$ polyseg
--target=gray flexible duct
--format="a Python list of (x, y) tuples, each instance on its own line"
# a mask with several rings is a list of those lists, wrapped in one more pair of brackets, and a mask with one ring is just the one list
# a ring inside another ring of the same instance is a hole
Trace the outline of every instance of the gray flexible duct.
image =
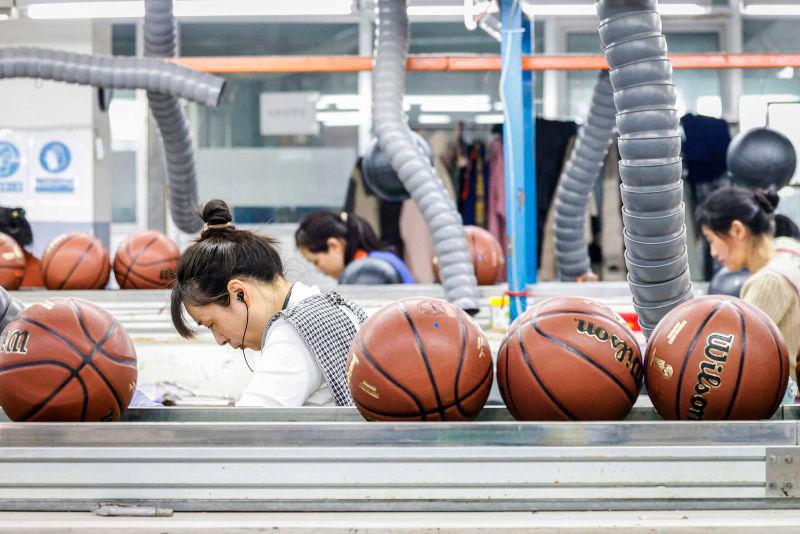
[(590, 261), (584, 235), (586, 207), (589, 195), (599, 178), (613, 135), (616, 111), (613, 99), (613, 92), (607, 71), (602, 71), (598, 77), (586, 121), (579, 131), (576, 142), (568, 163), (560, 179), (555, 198), (556, 213), (555, 218), (555, 241), (558, 273), (561, 281), (574, 281), (578, 277), (590, 271)]
[[(148, 91), (147, 96), (150, 109), (155, 119), (162, 137), (166, 161), (169, 189), (169, 205), (172, 218), (178, 228), (187, 233), (194, 233), (202, 228), (203, 223), (198, 214), (198, 196), (194, 149), (187, 121), (179, 100), (172, 96)], [(145, 52), (146, 56), (171, 57), (176, 56), (177, 46), (177, 34), (172, 0), (145, 0), (144, 32)]]
[(156, 59), (79, 54), (41, 48), (8, 47), (0, 49), (0, 78), (32, 78), (114, 89), (143, 89), (193, 101), (212, 107), (218, 106), (224, 85), (224, 79)]
[(381, 148), (390, 158), (392, 166), (420, 209), (431, 231), (439, 262), (441, 276), (447, 298), (451, 303), (471, 313), (478, 312), (479, 292), (461, 218), (437, 176), (435, 170), (417, 147), (403, 118), (403, 103), (409, 35), (409, 28), (405, 0), (379, 0), (377, 4), (377, 30), (375, 65), (373, 71), (373, 127)]
[(623, 216), (629, 284), (643, 331), (648, 337), (659, 320), (675, 306), (693, 297), (686, 253), (685, 214), (682, 198), (679, 120), (676, 108), (675, 87), (672, 83), (672, 66), (667, 54), (667, 44), (663, 34), (657, 0), (596, 0), (596, 8), (600, 21), (599, 34), (610, 69), (610, 80), (613, 87), (619, 133), (620, 171), (623, 183)]

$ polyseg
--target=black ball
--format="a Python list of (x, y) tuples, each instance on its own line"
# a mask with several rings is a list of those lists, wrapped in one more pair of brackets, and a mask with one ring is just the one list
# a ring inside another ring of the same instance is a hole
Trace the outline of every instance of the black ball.
[(796, 154), (795, 149), (790, 140), (784, 135), (776, 130), (769, 128), (755, 128), (737, 135), (730, 143), (727, 154), (727, 166), (735, 181), (749, 187), (765, 189), (772, 185), (779, 189), (787, 185), (795, 173), (796, 165)]
[(344, 270), (339, 281), (340, 284), (352, 284), (375, 285), (398, 284), (403, 283), (402, 277), (392, 265), (384, 259), (367, 257), (362, 259), (351, 262)]
[[(384, 200), (394, 202), (400, 202), (409, 198), (409, 194), (402, 182), (393, 168), (390, 160), (380, 147), (376, 137), (371, 143), (363, 159), (362, 166), (364, 182), (368, 189), (373, 193)], [(420, 150), (432, 165), (432, 152), (424, 138), (411, 130), (411, 134)]]
[(750, 275), (749, 271), (745, 269), (737, 272), (732, 272), (723, 266), (712, 278), (709, 283), (708, 292), (709, 295), (718, 294), (739, 297), (742, 287)]

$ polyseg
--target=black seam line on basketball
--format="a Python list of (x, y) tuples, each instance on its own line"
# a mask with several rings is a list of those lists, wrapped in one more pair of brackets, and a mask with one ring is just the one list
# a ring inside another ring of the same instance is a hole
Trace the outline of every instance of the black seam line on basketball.
[[(82, 358), (83, 362), (74, 371), (75, 375), (88, 364), (94, 368), (90, 361), (86, 361), (91, 358), (86, 355), (77, 347), (59, 332), (46, 325), (28, 317), (22, 317), (17, 320), (37, 326), (46, 332), (59, 339), (79, 356)], [(59, 392), (75, 376), (73, 375), (70, 379), (61, 386), (55, 393)], [(105, 343), (113, 329), (112, 328), (100, 343)], [(95, 368), (101, 378), (110, 386), (104, 376)], [(112, 392), (116, 398), (118, 398), (116, 392), (111, 388)], [(93, 357), (96, 347), (94, 347), (90, 356)], [(31, 413), (28, 417), (35, 415), (35, 413)], [(47, 402), (52, 398), (50, 397)]]
[(424, 409), (422, 404), (416, 396), (409, 390), (397, 381), (380, 366), (369, 353), (359, 335), (356, 335), (355, 339), (362, 354), (371, 365), (389, 381), (402, 391), (407, 394), (410, 399), (417, 405), (420, 414), (424, 414)]
[(92, 361), (99, 348), (109, 339), (118, 326), (117, 320), (113, 319), (111, 325), (103, 338), (96, 342), (89, 332), (84, 320), (83, 313), (74, 301), (70, 299), (69, 302), (77, 316), (80, 325), (86, 337), (93, 345), (93, 350), (87, 360), (87, 364), (94, 370), (109, 389), (117, 402), (121, 414), (125, 409), (121, 399), (115, 389), (102, 371)]
[(577, 420), (575, 416), (568, 410), (561, 403), (548, 389), (541, 380), (534, 368), (523, 341), (521, 331), (523, 327), (517, 328), (516, 336), (524, 359), (528, 368), (541, 389), (556, 407), (566, 416), (573, 421)]
[(734, 306), (731, 306), (739, 317), (740, 321), (742, 334), (739, 367), (735, 387), (730, 402), (723, 419), (729, 419), (733, 409), (738, 393), (742, 379), (745, 362), (746, 350), (747, 346), (746, 339), (746, 328), (744, 316), (738, 308)]
[(19, 419), (21, 422), (25, 422), (36, 415), (72, 381), (83, 366), (83, 364), (76, 369), (72, 369), (70, 375), (45, 398), (35, 405)]
[[(127, 256), (130, 261), (128, 263), (129, 267), (127, 268), (132, 268), (133, 262), (131, 251), (131, 248), (132, 240), (128, 240), (127, 245), (126, 243), (125, 249), (127, 252)], [(119, 284), (122, 288), (127, 280), (127, 277), (123, 277), (123, 279)]]
[[(364, 405), (363, 408), (378, 415), (390, 417), (400, 417), (407, 418), (425, 416), (431, 415), (439, 413), (438, 408), (435, 408), (417, 413), (397, 413), (383, 412), (379, 410), (375, 410)], [(463, 398), (465, 400), (478, 393), (485, 383), (492, 375), (493, 368), (489, 367), (479, 383), (465, 394)], [(455, 407), (456, 407), (456, 402), (444, 405), (445, 411)], [(466, 417), (474, 418), (478, 414), (461, 413)]]
[[(615, 323), (619, 323), (615, 318), (605, 315), (593, 312), (589, 312), (577, 309), (566, 309), (546, 313), (542, 314), (538, 314), (534, 315), (531, 319), (543, 319), (552, 317), (564, 314), (578, 314), (596, 318), (601, 318), (614, 321)], [(627, 321), (623, 324), (627, 325)]]
[(70, 371), (71, 372), (74, 368), (62, 362), (53, 360), (38, 360), (31, 362), (23, 362), (15, 364), (11, 364), (0, 368), (0, 373), (17, 369), (22, 368), (43, 366), (50, 365), (61, 367)]
[(109, 260), (102, 244), (98, 242), (100, 246), (100, 251), (102, 255), (99, 272), (89, 287), (93, 289), (99, 289), (103, 287), (97, 287), (104, 274), (108, 275), (107, 269), (110, 270), (110, 265)]
[[(504, 390), (508, 399), (505, 399), (507, 408), (515, 419), (517, 418), (517, 414), (512, 395), (511, 390), (509, 387), (509, 345), (512, 339), (508, 339), (504, 347), (506, 352), (505, 361), (505, 386)], [(500, 377), (498, 371), (498, 388), (500, 385)], [(499, 354), (498, 359), (499, 361)], [(498, 370), (499, 372), (499, 365)]]
[(130, 272), (128, 276), (128, 280), (130, 280), (130, 277), (135, 276), (147, 282), (152, 284), (163, 285), (163, 281), (153, 279), (145, 276), (135, 271), (131, 272)]
[(460, 344), (460, 355), (455, 378), (454, 389), (454, 400), (457, 411), (466, 417), (467, 415), (462, 408), (458, 393), (460, 377), (465, 356), (466, 346), (466, 328), (463, 316), (461, 313), (457, 313), (459, 320)]
[(63, 241), (59, 243), (46, 260), (46, 262), (40, 266), (40, 270), (43, 275), (44, 281), (46, 283), (48, 277), (47, 273), (50, 265), (56, 252), (61, 249), (64, 245), (76, 237), (77, 237), (77, 234), (66, 237)]
[[(160, 236), (156, 235), (145, 245), (138, 252), (135, 257), (130, 258), (130, 262), (125, 274), (124, 279), (126, 281), (138, 258), (147, 251), (148, 248), (160, 238)], [(130, 241), (129, 243), (129, 249), (130, 247)]]
[(434, 375), (420, 336), (414, 322), (404, 305), (400, 302), (397, 303), (405, 317), (411, 329), (420, 352), (420, 354), (426, 367), (427, 371), (433, 390), (439, 412), (443, 421), (445, 417), (444, 410), (441, 399)]
[(168, 258), (156, 260), (149, 262), (141, 262), (137, 263), (137, 266), (142, 267), (151, 267), (159, 264), (166, 263), (171, 263), (178, 262), (181, 256), (176, 256)]
[(70, 278), (74, 273), (77, 268), (90, 251), (94, 246), (94, 240), (92, 240), (89, 245), (73, 265), (57, 289), (62, 289), (66, 285)]
[(539, 335), (565, 348), (581, 358), (600, 371), (615, 383), (623, 392), (626, 397), (634, 404), (638, 395), (634, 395), (629, 392), (622, 381), (618, 377), (596, 362), (588, 355), (579, 349), (556, 337), (547, 333), (543, 330), (535, 322), (531, 325)]
[[(759, 316), (759, 319), (767, 330), (775, 346), (776, 352), (778, 356), (779, 367), (778, 380), (778, 388), (776, 388), (776, 397), (772, 404), (771, 414), (775, 412), (781, 404), (782, 400), (785, 395), (785, 387), (782, 380), (783, 370), (783, 353), (774, 332), (773, 328)], [(738, 309), (743, 312), (746, 311), (739, 308), (737, 301), (732, 304)]]
[(727, 303), (721, 302), (715, 306), (715, 307), (702, 323), (696, 332), (689, 345), (684, 357), (677, 383), (675, 405), (675, 412), (676, 420), (681, 420), (680, 408), (681, 392), (682, 383), (683, 379), (690, 355), (694, 349), (698, 339), (703, 330), (717, 312)]
[(83, 422), (86, 420), (86, 416), (88, 409), (88, 405), (89, 395), (88, 390), (84, 381), (78, 373), (75, 377), (79, 383), (83, 391), (84, 396), (82, 405), (82, 409), (80, 421)]

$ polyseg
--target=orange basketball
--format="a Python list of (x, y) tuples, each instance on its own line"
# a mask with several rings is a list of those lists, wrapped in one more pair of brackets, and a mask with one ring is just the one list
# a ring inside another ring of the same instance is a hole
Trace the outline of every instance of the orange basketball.
[[(464, 227), (467, 239), (468, 248), (475, 271), (478, 285), (494, 285), (501, 275), (505, 265), (505, 256), (500, 244), (494, 236), (486, 230), (480, 227), (468, 225)], [(433, 258), (433, 268), (436, 281), (441, 283), (437, 256)]]
[(7, 290), (15, 290), (19, 288), (25, 276), (26, 261), (22, 249), (13, 238), (4, 233), (0, 233), (0, 286)]
[(110, 272), (110, 267), (108, 251), (100, 240), (90, 235), (77, 232), (69, 232), (58, 237), (48, 246), (43, 255), (41, 265), (41, 270), (44, 283), (48, 289), (79, 289), (83, 290), (104, 288), (107, 284)]
[(54, 298), (31, 306), (20, 313), (4, 330), (0, 339), (0, 406), (13, 421), (109, 421), (118, 419), (130, 403), (136, 386), (137, 374), (136, 353), (132, 342), (126, 331), (107, 311), (92, 303), (79, 299)]
[(348, 359), (347, 377), (350, 390), (356, 406), (365, 418), (373, 420), (396, 421), (461, 421), (474, 419), (486, 403), (493, 380), (493, 362), (488, 342), (481, 330), (466, 313), (445, 301), (433, 298), (409, 298), (385, 306), (366, 321), (352, 342)]
[(591, 300), (573, 297), (557, 297), (542, 303), (514, 323), (501, 344), (497, 364), (498, 386), (509, 411), (517, 420), (622, 420), (629, 413), (640, 392), (643, 372), (641, 351), (632, 331), (609, 307)]
[(174, 242), (164, 235), (155, 231), (148, 231), (133, 235), (124, 241), (118, 249), (114, 259), (114, 273), (121, 289), (159, 289), (169, 287), (174, 280), (180, 254), (178, 247)]
[(788, 383), (789, 364), (788, 353), (784, 339), (772, 320), (759, 309), (733, 297), (715, 295), (695, 298), (671, 310), (659, 323), (651, 335), (646, 352), (646, 376), (648, 392), (658, 413), (666, 419), (693, 420), (762, 419), (771, 417), (780, 405)]

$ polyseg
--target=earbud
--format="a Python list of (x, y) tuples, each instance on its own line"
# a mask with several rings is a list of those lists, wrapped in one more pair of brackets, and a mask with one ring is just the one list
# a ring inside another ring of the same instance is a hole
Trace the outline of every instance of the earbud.
[(244, 294), (243, 292), (239, 292), (237, 295), (237, 299), (242, 302), (244, 302)]

